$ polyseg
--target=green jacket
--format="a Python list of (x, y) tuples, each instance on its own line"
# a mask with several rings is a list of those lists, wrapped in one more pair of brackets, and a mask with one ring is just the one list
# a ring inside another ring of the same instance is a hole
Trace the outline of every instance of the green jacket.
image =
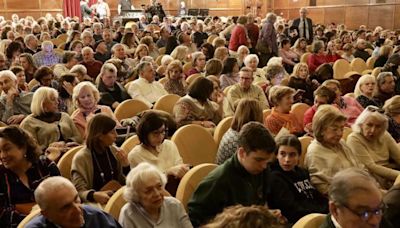
[(229, 206), (240, 204), (245, 206), (256, 205), (266, 205), (267, 191), (267, 170), (264, 170), (261, 174), (255, 175), (249, 174), (239, 162), (236, 153), (232, 157), (212, 171), (208, 176), (204, 178), (194, 193), (188, 204), (189, 216), (194, 227), (197, 227), (204, 224), (213, 218), (225, 208)]

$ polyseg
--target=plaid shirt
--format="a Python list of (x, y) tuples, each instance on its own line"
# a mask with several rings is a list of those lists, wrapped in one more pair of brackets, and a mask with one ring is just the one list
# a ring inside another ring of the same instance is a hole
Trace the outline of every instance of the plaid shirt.
[(36, 67), (47, 66), (49, 67), (58, 63), (61, 63), (62, 61), (62, 56), (53, 51), (53, 53), (49, 55), (45, 55), (45, 52), (41, 51), (33, 55), (34, 62)]

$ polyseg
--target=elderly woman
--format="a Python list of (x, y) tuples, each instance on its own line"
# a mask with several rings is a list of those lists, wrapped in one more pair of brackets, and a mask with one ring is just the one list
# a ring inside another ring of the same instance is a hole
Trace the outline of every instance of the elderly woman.
[(261, 123), (263, 122), (263, 115), (262, 108), (258, 100), (247, 98), (243, 98), (238, 102), (234, 116), (230, 127), (225, 133), (220, 141), (218, 150), (216, 158), (216, 163), (220, 165), (224, 163), (227, 160), (235, 153), (239, 146), (239, 133), (243, 125), (251, 121), (255, 121)]
[(167, 92), (171, 94), (176, 94), (180, 96), (185, 96), (186, 94), (186, 89), (187, 85), (185, 80), (184, 78), (182, 66), (181, 62), (178, 60), (173, 60), (168, 66), (166, 72), (167, 81), (164, 83), (164, 87)]
[(201, 52), (193, 52), (191, 56), (192, 64), (192, 68), (187, 72), (185, 76), (188, 77), (193, 74), (196, 74), (204, 72), (206, 64), (206, 59), (205, 55)]
[(30, 90), (33, 92), (34, 92), (41, 87), (50, 87), (56, 89), (58, 88), (58, 84), (56, 80), (54, 80), (54, 76), (53, 71), (52, 69), (46, 66), (41, 66), (35, 73), (34, 78), (39, 84), (35, 86)]
[(381, 104), (380, 104), (373, 99), (373, 97), (376, 87), (376, 80), (375, 76), (374, 76), (367, 74), (359, 78), (359, 79), (356, 84), (354, 92), (356, 99), (364, 108), (370, 105), (375, 106), (381, 106)]
[(362, 167), (358, 160), (342, 138), (344, 126), (346, 125), (346, 117), (339, 110), (332, 106), (324, 106), (320, 107), (313, 118), (312, 127), (315, 139), (311, 143), (308, 148), (305, 157), (304, 165), (309, 170), (312, 185), (322, 194), (327, 195), (332, 178), (338, 171), (352, 167)]
[(82, 82), (73, 88), (73, 93), (72, 98), (73, 102), (77, 108), (72, 114), (71, 116), (82, 137), (86, 139), (86, 132), (85, 134), (87, 123), (95, 114), (99, 113), (103, 113), (109, 116), (117, 122), (117, 125), (121, 125), (120, 124), (114, 115), (110, 107), (102, 105), (97, 105), (100, 99), (100, 95), (98, 89), (90, 82)]
[(130, 99), (130, 96), (122, 85), (116, 81), (117, 79), (117, 69), (112, 63), (106, 63), (102, 66), (100, 74), (99, 73), (100, 78), (98, 86), (98, 89), (101, 95), (99, 102), (100, 105), (104, 105), (109, 106), (114, 111), (118, 105), (125, 100)]
[(76, 74), (76, 76), (79, 82), (86, 81), (92, 81), (93, 79), (87, 74), (87, 70), (85, 66), (81, 64), (76, 64), (78, 65), (73, 66), (70, 71), (71, 74)]
[(128, 157), (132, 169), (142, 162), (147, 162), (156, 166), (161, 171), (167, 175), (175, 176), (173, 177), (181, 179), (189, 169), (189, 165), (183, 163), (182, 159), (176, 146), (174, 143), (166, 138), (168, 130), (167, 120), (157, 112), (147, 112), (141, 119), (137, 127), (137, 134), (141, 143), (133, 148)]
[(124, 197), (127, 202), (120, 211), (119, 222), (123, 227), (132, 227), (151, 228), (156, 226), (163, 227), (174, 227), (191, 228), (193, 227), (185, 210), (180, 202), (176, 199), (172, 197), (164, 197), (165, 186), (167, 181), (166, 176), (156, 167), (145, 162), (143, 162), (130, 171), (127, 177), (126, 184), (126, 188), (124, 191)]
[(274, 209), (280, 209), (283, 215), (288, 219), (289, 223), (293, 224), (305, 215), (312, 213), (328, 213), (328, 200), (312, 186), (308, 171), (298, 166), (300, 160), (302, 149), (301, 143), (295, 135), (289, 135), (291, 134), (282, 136), (277, 139), (276, 161), (270, 164), (271, 174), (269, 179), (271, 188), (270, 197), (267, 199), (269, 208)]
[(353, 132), (348, 136), (347, 141), (348, 146), (352, 149), (354, 154), (368, 169), (372, 175), (376, 178), (382, 187), (386, 188), (390, 188), (395, 180), (400, 175), (400, 171), (396, 170), (400, 167), (400, 148), (396, 143), (396, 142), (387, 131), (388, 125), (388, 118), (383, 114), (383, 110), (373, 106), (368, 106), (357, 119), (354, 125), (352, 126)]
[(321, 65), (329, 62), (325, 53), (324, 50), (325, 49), (324, 42), (320, 40), (316, 40), (318, 41), (314, 41), (312, 45), (312, 52), (313, 54), (308, 58), (307, 63), (309, 67), (309, 71), (312, 73)]
[(164, 77), (165, 77), (166, 71), (168, 64), (172, 62), (174, 59), (169, 55), (163, 55), (161, 59), (161, 65), (157, 68), (156, 72), (161, 78)]
[(78, 62), (78, 55), (76, 52), (72, 51), (65, 51), (63, 57), (62, 63), (61, 64), (57, 64), (54, 66), (53, 73), (56, 79), (59, 79), (63, 74), (68, 73), (70, 72), (71, 68), (77, 64)]
[(275, 23), (277, 18), (276, 14), (272, 13), (268, 13), (266, 16), (266, 19), (260, 31), (259, 38), (256, 47), (258, 53), (261, 58), (261, 62), (259, 64), (260, 67), (264, 67), (272, 56), (277, 56), (278, 54), (277, 34), (275, 29), (274, 24)]
[(291, 107), (293, 103), (293, 96), (295, 92), (293, 89), (286, 86), (273, 86), (269, 91), (269, 99), (270, 103), (274, 106), (270, 115), (265, 118), (265, 124), (272, 134), (276, 135), (280, 132), (283, 127), (292, 134), (301, 135), (304, 133), (302, 125), (298, 121), (294, 114), (290, 113)]
[(397, 143), (399, 143), (400, 141), (400, 96), (396, 95), (385, 102), (385, 104), (383, 108), (388, 119), (388, 128), (387, 130)]
[(35, 92), (32, 99), (31, 108), (32, 114), (26, 117), (22, 122), (20, 126), (31, 134), (36, 140), (42, 150), (53, 147), (58, 148), (62, 151), (72, 146), (82, 143), (81, 137), (74, 123), (68, 114), (58, 111), (58, 93), (55, 89), (47, 87), (42, 87)]
[(244, 60), (244, 62), (245, 66), (251, 68), (253, 71), (253, 75), (254, 81), (253, 79), (253, 84), (266, 83), (267, 83), (266, 73), (261, 68), (257, 68), (259, 61), (258, 56), (254, 54), (249, 54)]
[(147, 45), (149, 53), (147, 54), (152, 57), (155, 59), (159, 56), (159, 52), (157, 47), (153, 40), (154, 39), (150, 36), (145, 36), (140, 40), (140, 44), (144, 44)]
[(240, 70), (239, 66), (238, 61), (236, 58), (232, 57), (227, 57), (229, 58), (226, 58), (223, 65), (224, 65), (224, 67), (222, 71), (222, 74), (219, 79), (220, 80), (221, 88), (222, 90), (227, 87), (238, 83), (239, 81), (239, 70)]
[(240, 68), (244, 66), (244, 60), (246, 57), (246, 56), (250, 54), (250, 51), (248, 47), (243, 45), (239, 46), (239, 47), (237, 51), (237, 60)]
[(382, 107), (385, 102), (389, 99), (395, 95), (395, 86), (396, 80), (392, 73), (390, 72), (380, 72), (376, 80), (377, 82), (377, 86), (376, 91), (374, 95), (374, 100), (378, 105), (378, 107)]
[(317, 87), (318, 89), (319, 83), (315, 80), (311, 80), (310, 77), (309, 72), (308, 65), (304, 63), (299, 63), (294, 66), (293, 74), (291, 75), (289, 79), (288, 86), (298, 91), (302, 91), (301, 98), (301, 102), (312, 106), (314, 98), (313, 96), (313, 92)]
[(326, 81), (322, 84), (332, 90), (336, 94), (336, 98), (334, 104), (336, 104), (339, 109), (347, 118), (347, 122), (348, 126), (352, 125), (363, 110), (363, 108), (357, 101), (357, 100), (351, 97), (345, 96), (341, 96), (340, 84), (339, 81), (331, 79)]
[(114, 192), (121, 186), (125, 184), (125, 175), (130, 171), (129, 163), (126, 152), (114, 146), (117, 136), (116, 129), (116, 122), (108, 116), (103, 114), (97, 114), (89, 121), (86, 142), (86, 146), (77, 152), (72, 161), (71, 175), (71, 179), (77, 190), (81, 199), (86, 202), (93, 202), (102, 204), (106, 204)]
[(178, 125), (181, 126), (188, 124), (197, 124), (202, 126), (206, 128), (214, 128), (219, 122), (222, 118), (223, 114), (222, 105), (223, 99), (219, 99), (218, 103), (208, 100), (214, 91), (214, 83), (205, 77), (198, 78), (189, 86), (187, 95), (179, 99), (175, 105), (173, 111), (175, 119)]
[(27, 132), (16, 126), (11, 126), (1, 129), (0, 134), (0, 221), (1, 227), (16, 227), (25, 216), (29, 214), (35, 202), (33, 193), (37, 186), (47, 177), (60, 175), (57, 165), (49, 160), (44, 156), (40, 156), (42, 152), (37, 144), (35, 139)]

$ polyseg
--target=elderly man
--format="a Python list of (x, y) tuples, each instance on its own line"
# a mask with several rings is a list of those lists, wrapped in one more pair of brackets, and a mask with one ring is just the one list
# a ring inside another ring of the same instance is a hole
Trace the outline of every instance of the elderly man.
[(110, 29), (107, 28), (103, 30), (103, 32), (102, 37), (107, 47), (108, 52), (111, 53), (111, 50), (113, 46), (117, 44), (117, 42), (113, 41), (113, 33), (111, 29)]
[(85, 66), (87, 70), (87, 73), (91, 78), (96, 79), (96, 78), (100, 72), (103, 63), (99, 61), (94, 58), (94, 52), (91, 47), (84, 47), (81, 52), (82, 52), (83, 61), (80, 63)]
[(2, 121), (8, 124), (17, 124), (21, 123), (24, 118), (31, 113), (30, 106), (32, 99), (33, 93), (28, 93), (18, 90), (17, 85), (17, 78), (13, 72), (9, 70), (5, 70), (0, 72), (0, 87), (3, 91), (3, 95), (1, 95), (0, 100), (0, 111), (1, 121)]
[(142, 101), (147, 104), (149, 108), (152, 107), (155, 102), (162, 96), (168, 94), (168, 93), (164, 88), (160, 82), (154, 81), (155, 77), (155, 72), (151, 62), (143, 61), (137, 67), (139, 74), (139, 78), (132, 82), (128, 89), (128, 92), (132, 99), (137, 99)]
[(365, 50), (366, 48), (367, 42), (363, 39), (359, 39), (356, 41), (356, 45), (354, 54), (353, 54), (355, 58), (360, 58), (364, 60), (366, 62), (370, 56), (370, 54)]
[(101, 227), (120, 228), (120, 225), (112, 216), (101, 210), (87, 205), (81, 205), (78, 193), (73, 184), (68, 179), (58, 176), (50, 177), (41, 182), (34, 193), (35, 199), (39, 206), (42, 214), (36, 217), (28, 223), (25, 227), (60, 227), (83, 228)]
[(134, 66), (135, 65), (135, 61), (131, 58), (128, 57), (126, 53), (126, 47), (122, 44), (117, 44), (112, 47), (112, 57), (120, 60), (123, 61), (123, 66), (127, 72), (130, 66)]
[(23, 52), (32, 54), (33, 55), (37, 53), (41, 49), (38, 49), (38, 40), (35, 35), (31, 34), (30, 34), (26, 36), (25, 35), (24, 42), (26, 47), (25, 48), (23, 51)]
[(43, 50), (33, 55), (34, 62), (36, 67), (45, 66), (51, 66), (62, 62), (62, 55), (61, 55), (57, 53), (53, 50), (54, 45), (53, 44), (51, 41), (44, 41), (41, 46)]
[(355, 168), (349, 168), (336, 173), (332, 180), (329, 190), (329, 208), (330, 214), (327, 215), (326, 219), (320, 228), (364, 228), (369, 227), (374, 228), (378, 228), (383, 214), (384, 206), (381, 193), (375, 180), (368, 173), (363, 170)]
[(273, 158), (276, 147), (275, 141), (269, 132), (261, 123), (249, 122), (243, 126), (239, 134), (239, 147), (235, 154), (221, 165), (216, 168), (206, 177), (202, 181), (190, 199), (188, 206), (189, 216), (194, 227), (197, 227), (202, 225), (219, 213), (226, 207), (240, 204), (244, 206), (257, 205), (266, 205), (266, 198), (268, 193), (267, 186), (267, 164)]
[(231, 116), (235, 113), (235, 108), (239, 100), (243, 98), (251, 98), (255, 99), (259, 101), (262, 108), (265, 109), (269, 108), (269, 106), (265, 94), (262, 89), (258, 86), (253, 84), (253, 71), (247, 67), (243, 67), (239, 73), (240, 78), (238, 83), (232, 86), (229, 90), (227, 97), (228, 102), (224, 109), (225, 116)]
[(299, 10), (300, 16), (300, 17), (294, 20), (292, 24), (292, 27), (296, 29), (297, 29), (297, 33), (299, 36), (299, 38), (304, 38), (306, 39), (308, 44), (311, 44), (313, 41), (313, 23), (311, 19), (307, 17), (308, 12), (306, 8), (302, 8)]

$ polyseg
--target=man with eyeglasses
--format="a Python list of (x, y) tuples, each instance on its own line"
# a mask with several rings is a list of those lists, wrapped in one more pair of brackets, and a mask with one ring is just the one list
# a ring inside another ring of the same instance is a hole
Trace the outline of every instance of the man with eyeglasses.
[(320, 228), (355, 228), (380, 227), (380, 224), (385, 206), (382, 199), (382, 194), (376, 182), (366, 171), (356, 168), (349, 168), (339, 172), (333, 177), (329, 191), (329, 207), (330, 213), (327, 215), (326, 219)]
[(265, 109), (269, 108), (269, 106), (265, 94), (262, 89), (258, 86), (253, 84), (253, 72), (251, 68), (247, 67), (243, 67), (239, 73), (239, 82), (231, 87), (228, 92), (227, 96), (228, 104), (224, 108), (224, 112), (226, 116), (231, 116), (235, 113), (235, 108), (240, 99), (245, 98), (250, 98), (255, 99), (259, 101), (262, 108)]

